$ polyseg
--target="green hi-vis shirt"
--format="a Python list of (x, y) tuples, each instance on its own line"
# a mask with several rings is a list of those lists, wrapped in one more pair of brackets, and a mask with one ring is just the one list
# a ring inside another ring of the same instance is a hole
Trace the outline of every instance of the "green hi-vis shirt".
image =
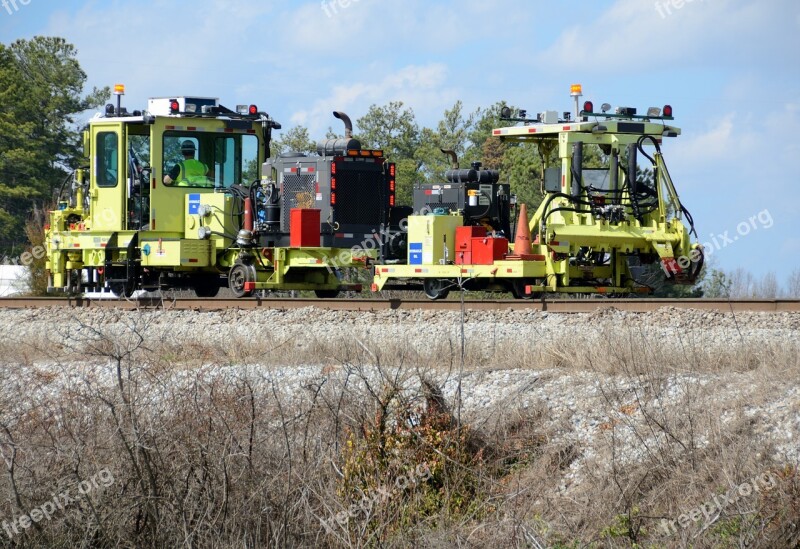
[(169, 176), (175, 181), (177, 186), (213, 186), (213, 182), (209, 180), (206, 176), (208, 169), (204, 163), (194, 159), (189, 159), (180, 162), (174, 166)]

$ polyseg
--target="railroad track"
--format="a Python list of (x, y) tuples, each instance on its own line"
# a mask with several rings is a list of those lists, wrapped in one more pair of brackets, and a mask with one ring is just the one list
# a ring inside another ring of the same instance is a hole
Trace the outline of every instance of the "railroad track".
[[(461, 302), (456, 300), (434, 301), (425, 300), (333, 299), (317, 299), (249, 298), (245, 299), (161, 298), (120, 299), (58, 298), (41, 297), (31, 298), (0, 298), (0, 308), (17, 309), (56, 307), (89, 308), (149, 309), (209, 311), (227, 309), (294, 309), (308, 307), (332, 310), (367, 311), (394, 310), (460, 310)], [(723, 312), (800, 312), (800, 300), (783, 300), (665, 299), (575, 299), (571, 300), (466, 300), (465, 307), (470, 310), (534, 310), (558, 313), (579, 313), (611, 308), (633, 312), (646, 312), (668, 307), (684, 309), (717, 310)]]

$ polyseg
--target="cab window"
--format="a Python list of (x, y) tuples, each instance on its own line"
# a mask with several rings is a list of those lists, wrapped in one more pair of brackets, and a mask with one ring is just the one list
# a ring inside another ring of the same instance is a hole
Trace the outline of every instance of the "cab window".
[(97, 134), (97, 149), (98, 153), (97, 157), (96, 176), (97, 185), (100, 187), (116, 187), (118, 180), (118, 137), (116, 133), (112, 132), (101, 132)]
[(258, 138), (254, 135), (232, 134), (223, 135), (192, 132), (165, 132), (163, 143), (163, 173), (173, 181), (171, 186), (180, 187), (209, 188), (227, 188), (234, 184), (250, 183), (258, 178), (258, 155), (259, 145)]

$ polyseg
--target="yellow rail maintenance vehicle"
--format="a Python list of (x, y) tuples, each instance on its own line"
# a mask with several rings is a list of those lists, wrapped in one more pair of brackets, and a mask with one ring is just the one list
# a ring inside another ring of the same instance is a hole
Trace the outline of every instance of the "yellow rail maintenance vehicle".
[[(506, 142), (535, 143), (544, 162), (541, 180), (544, 198), (530, 220), (523, 204), (520, 208), (515, 241), (510, 243), (509, 212), (514, 202), (508, 185), (499, 182), (499, 174), (476, 163), (469, 169), (454, 168), (446, 173), (446, 183), (415, 187), (414, 215), (408, 217), (408, 261), (404, 264), (376, 265), (372, 290), (421, 286), (429, 299), (442, 299), (454, 288), (512, 292), (516, 298), (536, 298), (546, 292), (617, 295), (652, 292), (650, 287), (636, 281), (630, 266), (659, 264), (666, 278), (678, 284), (694, 284), (703, 264), (703, 248), (691, 239), (693, 220), (679, 198), (661, 152), (662, 139), (680, 135), (680, 129), (669, 124), (674, 118), (670, 104), (638, 116), (635, 108), (619, 107), (612, 114), (607, 103), (597, 112), (589, 100), (580, 109), (581, 85), (572, 85), (571, 94), (575, 102), (575, 113), (546, 111), (529, 120), (524, 110), (513, 116), (506, 107), (501, 117), (517, 124), (493, 130), (493, 136)], [(588, 167), (583, 159), (586, 147), (599, 147), (602, 167)], [(557, 150), (559, 165), (548, 166), (547, 159)]]
[(283, 194), (273, 170), (263, 169), (270, 155), (271, 133), (281, 126), (254, 105), (244, 105), (232, 110), (220, 105), (217, 99), (197, 97), (151, 98), (146, 111), (129, 113), (120, 105), (125, 86), (116, 85), (117, 102), (93, 118), (84, 134), (84, 151), (88, 166), (76, 171), (69, 189), (62, 189), (57, 210), (51, 212), (46, 234), (49, 292), (100, 293), (130, 296), (135, 290), (193, 289), (199, 297), (214, 297), (226, 283), (237, 297), (249, 296), (258, 290), (312, 290), (322, 297), (332, 297), (344, 289), (361, 289), (341, 282), (340, 268), (362, 267), (376, 253), (335, 247), (321, 243), (320, 193), (315, 197)]

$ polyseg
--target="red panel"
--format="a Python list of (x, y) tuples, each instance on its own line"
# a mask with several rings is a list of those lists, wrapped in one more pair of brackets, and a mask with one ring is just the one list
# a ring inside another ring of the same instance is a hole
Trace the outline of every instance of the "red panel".
[(486, 229), (482, 227), (465, 226), (467, 227), (457, 227), (455, 235), (455, 263), (468, 265), (472, 263), (472, 238), (486, 237)]
[(486, 227), (466, 226), (461, 227), (456, 227), (455, 240), (456, 251), (469, 251), (471, 247), (471, 240), (474, 238), (481, 238), (486, 237)]
[(464, 226), (460, 227), (456, 227), (455, 240), (455, 264), (463, 264), (467, 265), (472, 264), (472, 240), (474, 239), (486, 237), (486, 228), (473, 226)]
[(472, 263), (476, 265), (491, 265), (497, 260), (502, 260), (508, 253), (508, 240), (505, 238), (492, 238), (486, 237), (484, 238), (473, 238), (471, 243), (472, 247)]
[(320, 209), (291, 209), (290, 214), (290, 245), (293, 248), (306, 247), (319, 247), (321, 242), (320, 213)]

